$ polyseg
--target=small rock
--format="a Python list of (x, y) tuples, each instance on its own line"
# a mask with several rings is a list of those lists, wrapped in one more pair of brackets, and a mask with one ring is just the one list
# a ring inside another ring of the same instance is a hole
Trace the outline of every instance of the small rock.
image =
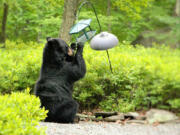
[(82, 114), (78, 114), (80, 113), (76, 114), (76, 117), (78, 117), (80, 121), (86, 121), (86, 119), (90, 119), (90, 120), (95, 118), (95, 116), (88, 115)]
[(158, 122), (162, 123), (173, 120), (177, 120), (178, 118), (176, 115), (171, 112), (164, 110), (156, 109), (153, 109), (149, 110), (146, 114), (146, 115), (148, 123), (153, 124), (151, 123)]
[(124, 114), (119, 114), (117, 115), (116, 115), (104, 118), (105, 121), (110, 122), (115, 122), (119, 120), (124, 120), (125, 118), (124, 119)]
[(135, 119), (137, 120), (146, 120), (146, 116), (140, 116)]
[(180, 123), (180, 119), (178, 119), (174, 120), (166, 121), (166, 123), (171, 123), (176, 124)]
[(131, 124), (133, 123), (138, 124), (146, 124), (147, 122), (143, 120), (129, 120), (127, 121), (126, 122), (126, 123)]
[(131, 119), (135, 119), (141, 116), (136, 112), (129, 112), (125, 114), (124, 115), (127, 120), (128, 118)]
[(99, 122), (103, 121), (103, 118), (101, 117), (97, 117), (99, 118), (93, 118), (90, 120), (94, 121)]

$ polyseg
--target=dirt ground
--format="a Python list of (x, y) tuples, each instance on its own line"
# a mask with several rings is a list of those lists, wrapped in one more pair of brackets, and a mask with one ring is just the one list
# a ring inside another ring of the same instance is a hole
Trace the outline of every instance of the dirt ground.
[(77, 124), (61, 124), (53, 123), (41, 122), (40, 125), (40, 127), (47, 127), (46, 133), (48, 134), (46, 135), (180, 135), (180, 123), (175, 123), (159, 124), (155, 125), (145, 124), (135, 124), (137, 123), (125, 124), (112, 123), (102, 122), (81, 122)]

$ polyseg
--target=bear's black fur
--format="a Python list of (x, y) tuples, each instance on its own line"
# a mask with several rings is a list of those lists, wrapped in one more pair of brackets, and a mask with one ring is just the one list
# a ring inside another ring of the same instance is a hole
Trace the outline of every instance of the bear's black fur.
[(44, 120), (48, 122), (69, 123), (73, 123), (74, 118), (76, 113), (78, 109), (78, 105), (76, 101), (72, 98), (73, 85), (75, 81), (77, 81), (81, 78), (83, 78), (86, 72), (86, 68), (82, 53), (83, 53), (83, 47), (84, 47), (83, 43), (78, 43), (77, 46), (77, 50), (75, 55), (71, 56), (69, 56), (69, 51), (71, 51), (75, 48), (75, 44), (71, 44), (71, 48), (62, 40), (58, 38), (47, 38), (47, 42), (44, 49), (43, 56), (43, 61), (41, 69), (40, 77), (35, 86), (35, 95), (39, 97), (41, 102), (42, 107), (46, 107), (44, 108), (49, 111), (47, 118)]

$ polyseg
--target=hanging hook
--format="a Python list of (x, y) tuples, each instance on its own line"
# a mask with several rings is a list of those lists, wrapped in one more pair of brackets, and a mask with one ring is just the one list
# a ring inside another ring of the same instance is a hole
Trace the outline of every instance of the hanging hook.
[(90, 1), (84, 1), (80, 6), (78, 9), (76, 16), (76, 20), (78, 20), (79, 15), (82, 7), (86, 4), (92, 5), (91, 6), (95, 14), (97, 22), (98, 22), (100, 33), (102, 31), (99, 19), (98, 18), (97, 13), (94, 6), (93, 5)]

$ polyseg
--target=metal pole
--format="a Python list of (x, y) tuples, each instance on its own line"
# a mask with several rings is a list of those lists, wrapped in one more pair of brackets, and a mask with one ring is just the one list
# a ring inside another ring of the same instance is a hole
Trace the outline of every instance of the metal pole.
[(110, 59), (108, 50), (106, 50), (107, 54), (110, 67), (111, 73), (113, 73), (112, 68), (111, 62)]

